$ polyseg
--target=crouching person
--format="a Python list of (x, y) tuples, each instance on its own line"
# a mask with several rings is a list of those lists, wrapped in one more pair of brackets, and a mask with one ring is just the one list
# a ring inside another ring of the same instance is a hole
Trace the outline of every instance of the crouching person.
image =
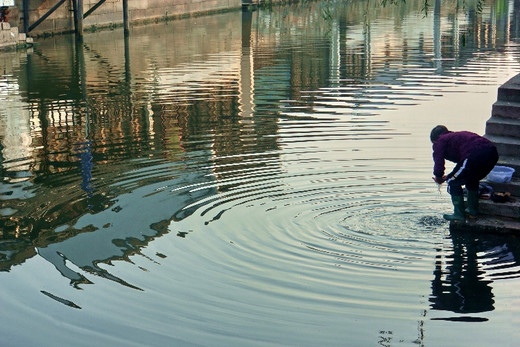
[[(442, 216), (448, 220), (465, 220), (465, 212), (471, 218), (476, 218), (478, 213), (478, 193), (479, 181), (485, 177), (491, 171), (498, 161), (498, 153), (494, 144), (487, 139), (474, 133), (466, 131), (452, 132), (442, 125), (439, 125), (431, 130), (430, 138), (433, 144), (433, 157), (434, 163), (433, 178), (436, 183), (441, 184), (447, 181), (448, 188), (448, 192), (451, 196), (452, 203), (454, 208), (453, 214), (446, 214)], [(451, 173), (445, 176), (445, 159), (457, 164)], [(465, 186), (467, 190), (467, 208), (464, 207), (464, 198), (462, 186)]]

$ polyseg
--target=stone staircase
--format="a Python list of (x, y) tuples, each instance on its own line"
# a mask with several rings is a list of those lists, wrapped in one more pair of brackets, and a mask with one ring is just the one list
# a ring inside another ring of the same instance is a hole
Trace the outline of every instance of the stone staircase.
[(8, 48), (15, 47), (18, 45), (31, 44), (33, 43), (33, 39), (25, 36), (27, 35), (19, 32), (17, 27), (13, 27), (7, 22), (0, 22), (0, 50)]
[(485, 137), (494, 142), (497, 147), (500, 157), (498, 165), (513, 167), (515, 171), (512, 181), (507, 183), (486, 182), (493, 186), (495, 192), (510, 192), (514, 202), (496, 203), (490, 200), (480, 200), (479, 211), (481, 215), (476, 221), (469, 221), (464, 225), (474, 230), (486, 230), (498, 232), (520, 234), (520, 73), (499, 87), (497, 101), (493, 104), (491, 117), (486, 123), (486, 132)]

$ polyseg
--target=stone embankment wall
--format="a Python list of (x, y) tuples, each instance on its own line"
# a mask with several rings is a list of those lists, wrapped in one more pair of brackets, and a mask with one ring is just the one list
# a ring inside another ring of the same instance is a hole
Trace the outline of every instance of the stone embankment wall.
[[(128, 0), (129, 20), (132, 23), (160, 20), (162, 19), (197, 15), (239, 9), (242, 5), (242, 0)], [(122, 25), (123, 18), (122, 0), (107, 0), (85, 19), (83, 23), (85, 30)], [(74, 31), (73, 8), (72, 1), (65, 1), (59, 8), (28, 34), (32, 36), (53, 33)], [(57, 4), (60, 0), (29, 0), (29, 25), (34, 23)], [(15, 0), (15, 7), (11, 9), (9, 23), (14, 27), (18, 27), (19, 31), (23, 33), (23, 0)], [(100, 1), (98, 0), (83, 0), (83, 13), (85, 13)]]
[(28, 43), (32, 43), (32, 38), (27, 38), (25, 33), (19, 33), (18, 27), (11, 27), (10, 23), (6, 22), (0, 22), (0, 50), (6, 48), (22, 44)]

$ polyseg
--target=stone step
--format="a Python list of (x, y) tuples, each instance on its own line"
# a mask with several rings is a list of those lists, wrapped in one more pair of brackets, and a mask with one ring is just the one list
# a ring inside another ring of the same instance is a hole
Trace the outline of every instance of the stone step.
[(520, 138), (514, 138), (505, 136), (493, 135), (486, 134), (485, 137), (492, 141), (496, 145), (498, 152), (501, 157), (512, 156), (518, 157), (520, 153)]
[(494, 116), (503, 117), (507, 118), (520, 119), (520, 102), (503, 101), (499, 100), (494, 103), (492, 107), (491, 115)]
[(482, 181), (493, 187), (494, 191), (498, 193), (503, 193), (508, 192), (514, 197), (520, 197), (520, 179), (516, 177), (514, 177), (510, 182), (506, 183), (499, 183), (488, 181)]
[(498, 116), (492, 116), (486, 123), (486, 128), (485, 133), (491, 135), (496, 135), (509, 137), (520, 138), (520, 118), (517, 119), (513, 118), (509, 118)]
[(512, 202), (497, 203), (490, 200), (479, 199), (479, 214), (486, 216), (492, 216), (496, 218), (501, 217), (511, 218), (513, 220), (520, 222), (520, 199), (512, 197), (516, 200)]
[(454, 228), (457, 230), (461, 230), (471, 232), (485, 232), (504, 234), (520, 235), (520, 221), (517, 221), (506, 218), (497, 218), (490, 216), (481, 216), (476, 219), (468, 219), (465, 221), (458, 221), (450, 222), (450, 228)]
[(520, 75), (516, 75), (498, 88), (498, 93), (497, 100), (500, 101), (513, 102), (520, 103)]

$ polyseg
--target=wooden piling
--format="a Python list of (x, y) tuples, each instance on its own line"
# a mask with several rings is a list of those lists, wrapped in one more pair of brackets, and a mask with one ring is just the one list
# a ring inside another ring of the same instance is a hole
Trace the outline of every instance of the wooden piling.
[(23, 0), (22, 6), (23, 16), (23, 27), (24, 33), (28, 34), (29, 30), (29, 0)]
[(127, 35), (129, 34), (129, 24), (128, 5), (128, 0), (123, 0), (123, 14), (124, 30), (124, 34)]
[(74, 0), (72, 1), (73, 5), (74, 18), (75, 30), (76, 38), (80, 40), (83, 38), (83, 0)]

